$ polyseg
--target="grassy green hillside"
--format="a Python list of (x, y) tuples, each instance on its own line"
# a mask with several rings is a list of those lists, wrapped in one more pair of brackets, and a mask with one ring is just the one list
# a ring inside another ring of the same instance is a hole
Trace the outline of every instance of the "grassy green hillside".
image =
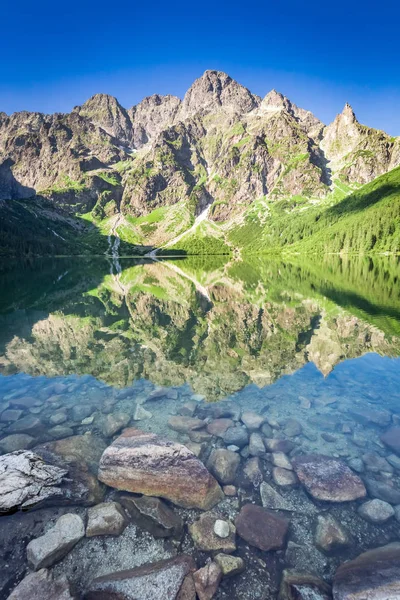
[(241, 225), (232, 229), (228, 237), (232, 244), (242, 248), (245, 252), (286, 251), (313, 253), (351, 253), (400, 252), (400, 166), (359, 189), (334, 205), (328, 201), (315, 206), (305, 203), (300, 197), (268, 204), (268, 214), (262, 223), (259, 212), (250, 211)]
[(230, 255), (239, 251), (244, 254), (318, 253), (355, 254), (400, 253), (400, 166), (353, 192), (337, 180), (334, 189), (324, 200), (294, 196), (288, 199), (276, 200), (266, 197), (255, 200), (242, 216), (234, 216), (231, 221), (216, 223), (205, 219), (193, 228), (193, 214), (188, 219), (182, 204), (157, 209), (145, 217), (133, 219), (117, 213), (96, 221), (90, 212), (76, 219), (56, 211), (45, 199), (39, 198), (17, 201), (3, 201), (0, 205), (0, 255), (8, 256), (74, 254), (104, 254), (110, 252), (110, 243), (114, 245), (116, 233), (120, 237), (119, 255), (131, 256), (145, 253), (157, 246), (160, 255)]

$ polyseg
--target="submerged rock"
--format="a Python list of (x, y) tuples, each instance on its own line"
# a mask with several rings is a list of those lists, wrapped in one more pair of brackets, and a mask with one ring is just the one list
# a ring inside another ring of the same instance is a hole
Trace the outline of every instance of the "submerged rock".
[(319, 515), (317, 518), (317, 523), (315, 535), (315, 543), (318, 548), (324, 552), (330, 554), (342, 549), (350, 545), (350, 538), (347, 532), (333, 516), (328, 514), (329, 515)]
[(180, 517), (164, 502), (158, 498), (145, 496), (139, 497), (122, 493), (119, 498), (121, 503), (127, 511), (136, 525), (150, 532), (154, 537), (161, 538), (172, 536), (180, 537), (183, 529), (183, 523)]
[(139, 421), (148, 419), (152, 417), (152, 413), (139, 404), (137, 404), (134, 411), (133, 420), (135, 421)]
[(212, 600), (217, 591), (222, 578), (222, 570), (216, 562), (210, 562), (204, 567), (195, 572), (193, 576), (195, 587), (199, 600)]
[(292, 487), (298, 484), (298, 480), (296, 474), (292, 471), (284, 468), (278, 467), (274, 467), (272, 473), (274, 482), (281, 487)]
[(35, 443), (35, 439), (31, 436), (27, 434), (12, 434), (5, 437), (0, 440), (0, 448), (3, 452), (8, 453), (14, 452), (18, 450), (26, 450), (32, 447)]
[(392, 474), (394, 470), (392, 466), (388, 462), (385, 458), (373, 453), (367, 453), (362, 456), (362, 460), (365, 466), (366, 470), (375, 473), (387, 473)]
[(260, 460), (258, 457), (254, 457), (247, 460), (246, 461), (243, 467), (243, 476), (245, 480), (242, 482), (245, 487), (249, 487), (248, 483), (256, 488), (262, 483), (263, 479), (263, 473), (262, 473)]
[(360, 599), (377, 600), (395, 600), (400, 597), (400, 543), (395, 543), (370, 550), (360, 555), (356, 559), (346, 562), (340, 566), (335, 575), (333, 583), (333, 600), (356, 600)]
[(128, 524), (126, 516), (120, 504), (116, 502), (104, 502), (88, 509), (88, 521), (86, 531), (86, 536), (91, 537), (101, 535), (120, 535)]
[(38, 571), (27, 575), (11, 593), (7, 600), (72, 600), (75, 598), (71, 594), (69, 584), (66, 578), (54, 580), (51, 572), (45, 568)]
[(63, 496), (59, 498), (58, 504), (81, 504), (88, 506), (101, 502), (104, 496), (104, 486), (97, 480), (97, 471), (100, 458), (106, 446), (100, 437), (89, 434), (73, 436), (37, 446), (34, 451), (50, 464), (68, 469), (69, 477), (68, 482), (62, 486)]
[(226, 449), (214, 449), (212, 452), (208, 461), (207, 466), (210, 471), (221, 484), (230, 484), (234, 482), (237, 470), (240, 463), (240, 456), (236, 453)]
[(398, 455), (400, 455), (400, 427), (392, 427), (381, 436), (381, 441), (393, 451)]
[(273, 452), (281, 452), (287, 454), (295, 448), (295, 445), (291, 440), (271, 438), (271, 439), (266, 438), (265, 441), (265, 445), (268, 451)]
[(250, 433), (249, 446), (249, 455), (256, 457), (265, 455), (265, 446), (261, 434), (257, 432)]
[(371, 423), (379, 426), (384, 427), (390, 424), (391, 420), (391, 412), (384, 410), (380, 410), (369, 408), (356, 408), (349, 411), (353, 418), (364, 425), (370, 425)]
[(104, 417), (101, 427), (103, 435), (106, 437), (110, 437), (114, 435), (122, 429), (128, 425), (131, 419), (130, 415), (120, 412), (116, 413), (112, 412)]
[(27, 558), (30, 565), (35, 570), (50, 566), (63, 558), (78, 542), (85, 534), (85, 528), (81, 517), (75, 514), (66, 514), (59, 518), (54, 527), (42, 536), (31, 541), (27, 547)]
[(394, 505), (400, 504), (400, 489), (394, 487), (390, 484), (382, 481), (377, 481), (366, 477), (365, 482), (369, 495), (373, 498), (377, 498), (382, 501), (387, 502)]
[(212, 435), (219, 437), (223, 437), (225, 433), (229, 428), (234, 426), (234, 420), (227, 418), (219, 418), (221, 419), (216, 419), (210, 422), (207, 426), (207, 432)]
[(366, 489), (361, 479), (344, 463), (339, 460), (323, 455), (302, 455), (295, 457), (292, 461), (293, 467), (300, 481), (305, 487), (311, 496), (319, 500), (323, 500), (335, 502), (342, 502), (355, 500), (366, 496)]
[[(84, 595), (84, 600), (98, 600), (102, 599), (113, 600), (179, 600), (184, 598), (183, 591), (187, 592), (186, 578), (195, 571), (195, 564), (191, 556), (181, 555), (173, 558), (147, 564), (131, 569), (112, 573), (98, 577), (92, 581)], [(195, 600), (194, 596), (187, 596), (187, 600)]]
[(247, 542), (251, 545), (265, 551), (276, 550), (284, 547), (289, 524), (288, 520), (273, 513), (259, 506), (251, 504), (246, 504), (241, 510), (235, 521), (238, 534)]
[(239, 426), (235, 426), (227, 429), (223, 437), (223, 439), (226, 445), (235, 445), (242, 448), (248, 444), (249, 440), (249, 435), (247, 431), (244, 427)]
[(388, 520), (395, 515), (395, 511), (392, 506), (388, 503), (384, 501), (377, 499), (373, 499), (361, 505), (358, 510), (358, 514), (365, 520), (371, 523), (378, 524), (384, 523)]
[(230, 577), (240, 573), (245, 570), (245, 564), (242, 558), (235, 556), (228, 555), (223, 553), (221, 553), (215, 556), (214, 560), (220, 568), (222, 572), (222, 577)]
[(217, 536), (218, 537), (224, 539), (229, 537), (230, 533), (230, 524), (226, 521), (219, 519), (218, 518), (215, 522), (214, 527), (214, 532)]
[(250, 411), (244, 411), (241, 417), (241, 420), (249, 431), (252, 432), (258, 430), (265, 423), (266, 419), (265, 417), (261, 416), (254, 412)]
[(301, 573), (294, 570), (284, 570), (279, 593), (279, 600), (332, 600), (331, 587), (321, 579), (313, 574), (305, 573)]
[(43, 432), (44, 426), (42, 422), (37, 418), (32, 415), (27, 415), (16, 421), (8, 427), (7, 432), (11, 434), (14, 433), (25, 433), (34, 436)]
[(211, 552), (217, 551), (229, 553), (236, 551), (236, 528), (231, 522), (227, 521), (229, 532), (227, 536), (223, 538), (215, 533), (215, 526), (217, 522), (221, 520), (225, 521), (221, 516), (212, 512), (207, 512), (202, 514), (199, 519), (189, 526), (189, 532), (194, 542), (196, 547), (204, 551)]
[(294, 509), (291, 503), (278, 493), (271, 485), (266, 482), (262, 482), (260, 488), (261, 499), (263, 507), (275, 510), (293, 511)]
[(223, 493), (217, 482), (201, 462), (189, 449), (178, 443), (160, 437), (155, 434), (135, 429), (128, 429), (111, 444), (104, 452), (100, 461), (98, 477), (103, 482), (110, 486), (118, 489), (142, 494), (150, 496), (163, 497), (178, 505), (188, 508), (199, 508), (205, 510), (209, 509), (223, 498)]
[(271, 454), (272, 463), (277, 467), (279, 467), (288, 470), (293, 470), (292, 464), (287, 455), (282, 452), (275, 452)]
[(59, 487), (68, 473), (68, 470), (47, 464), (36, 453), (20, 450), (0, 457), (0, 512), (8, 512), (21, 508), (25, 509), (56, 498), (62, 496), (62, 492)]
[(168, 423), (168, 427), (173, 430), (182, 433), (186, 433), (191, 430), (198, 430), (204, 428), (206, 424), (203, 420), (196, 418), (188, 416), (177, 415), (169, 418)]

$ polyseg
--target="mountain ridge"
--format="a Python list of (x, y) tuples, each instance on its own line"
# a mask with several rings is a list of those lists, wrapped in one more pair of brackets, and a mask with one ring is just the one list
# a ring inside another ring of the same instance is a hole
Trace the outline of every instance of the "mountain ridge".
[[(297, 106), (281, 93), (273, 89), (262, 99), (223, 72), (210, 70), (194, 81), (182, 100), (174, 96), (151, 95), (127, 110), (113, 96), (96, 94), (69, 113), (48, 115), (22, 112), (8, 116), (0, 112), (0, 200), (13, 200), (43, 197), (53, 205), (55, 211), (64, 211), (73, 217), (86, 215), (85, 219), (109, 234), (107, 220), (119, 213), (126, 226), (115, 234), (134, 244), (159, 248), (192, 227), (198, 214), (207, 209), (207, 228), (222, 227), (239, 219), (252, 207), (298, 196), (305, 197), (310, 205), (322, 201), (344, 187), (349, 193), (400, 165), (400, 139), (360, 124), (349, 103), (327, 127), (309, 111)], [(150, 221), (137, 224), (141, 218)], [(269, 217), (266, 210), (261, 219)]]

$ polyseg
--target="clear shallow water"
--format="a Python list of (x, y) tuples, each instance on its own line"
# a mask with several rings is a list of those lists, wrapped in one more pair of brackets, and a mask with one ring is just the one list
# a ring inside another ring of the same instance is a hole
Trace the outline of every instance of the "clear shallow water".
[[(397, 259), (358, 259), (343, 261), (333, 257), (319, 263), (286, 263), (256, 259), (249, 264), (219, 259), (190, 259), (164, 262), (122, 261), (120, 274), (107, 260), (82, 261), (59, 259), (4, 266), (0, 276), (0, 448), (3, 453), (11, 450), (9, 436), (21, 433), (30, 436), (20, 447), (30, 447), (87, 433), (95, 443), (107, 445), (123, 426), (133, 425), (190, 444), (189, 436), (169, 428), (167, 420), (191, 400), (204, 404), (231, 400), (242, 410), (252, 410), (268, 418), (274, 438), (291, 439), (300, 453), (316, 452), (339, 458), (349, 463), (371, 453), (384, 458), (393, 453), (379, 440), (388, 425), (400, 422), (400, 267)], [(308, 568), (330, 581), (337, 565), (365, 549), (400, 538), (399, 523), (394, 519), (383, 525), (372, 525), (357, 517), (354, 506), (328, 506), (328, 510), (354, 533), (351, 546), (328, 558), (314, 546), (315, 516), (293, 516), (286, 554), (259, 553), (247, 557), (248, 569), (240, 581), (222, 586), (218, 598), (261, 598), (256, 586), (276, 594), (282, 567)], [(79, 562), (88, 566), (76, 549), (59, 565), (79, 581)], [(399, 472), (368, 472), (363, 465), (364, 476), (380, 479), (400, 491)], [(128, 556), (113, 563), (115, 540), (99, 561), (123, 569), (134, 565)], [(23, 542), (10, 574), (11, 582), (19, 579), (25, 567)], [(247, 491), (225, 508), (232, 517), (245, 497), (259, 503), (258, 491)], [(146, 560), (172, 555), (169, 547), (146, 548)], [(10, 537), (28, 515), (4, 517)], [(389, 412), (389, 421), (378, 422), (370, 415), (383, 410)], [(268, 563), (269, 576), (259, 572), (256, 558)], [(279, 491), (295, 500), (302, 491), (297, 488)], [(136, 421), (138, 405), (152, 415)], [(92, 574), (97, 576), (103, 568), (94, 560)], [(164, 388), (155, 401), (150, 395), (160, 387)], [(24, 535), (33, 536), (27, 522)], [(10, 552), (5, 539), (3, 557)], [(304, 547), (296, 553), (293, 544)], [(248, 591), (250, 577), (254, 592)], [(96, 473), (96, 463), (89, 468)]]

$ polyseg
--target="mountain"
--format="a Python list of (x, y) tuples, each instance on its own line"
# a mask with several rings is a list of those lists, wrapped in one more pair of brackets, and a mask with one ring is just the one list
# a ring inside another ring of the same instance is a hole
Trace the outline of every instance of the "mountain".
[[(310, 112), (299, 107), (274, 89), (262, 99), (224, 73), (217, 71), (207, 71), (189, 87), (182, 102), (178, 97), (153, 95), (127, 110), (112, 96), (97, 94), (68, 114), (16, 113), (10, 116), (0, 113), (0, 198), (2, 206), (1, 252), (15, 254), (15, 239), (24, 233), (27, 219), (45, 205), (45, 219), (75, 224), (75, 252), (108, 252), (111, 238), (120, 238), (121, 249), (128, 253), (145, 252), (152, 248), (186, 252), (230, 252), (247, 245), (240, 241), (250, 225), (264, 240), (274, 226), (271, 215), (291, 222), (301, 213), (314, 214), (316, 206), (322, 209), (335, 204), (359, 188), (400, 165), (400, 139), (360, 124), (348, 103), (331, 125), (326, 126)], [(24, 250), (28, 253), (47, 252), (43, 243), (36, 249), (34, 238)], [(13, 205), (24, 200), (24, 212)], [(270, 244), (259, 244), (265, 251)]]

